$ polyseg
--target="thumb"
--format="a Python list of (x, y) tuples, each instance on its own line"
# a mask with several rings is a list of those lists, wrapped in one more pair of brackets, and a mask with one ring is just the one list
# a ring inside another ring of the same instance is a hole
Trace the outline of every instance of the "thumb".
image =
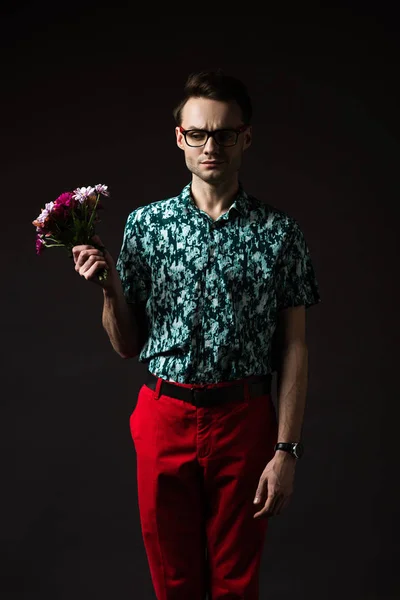
[(261, 500), (261, 493), (258, 489), (257, 491), (253, 502), (254, 504), (258, 504)]
[(92, 236), (91, 241), (99, 247), (99, 248), (103, 253), (104, 255), (107, 251), (108, 252), (106, 248), (98, 235), (97, 234)]
[(109, 267), (109, 268), (113, 269), (115, 265), (113, 258), (110, 253), (104, 245), (102, 241), (99, 236), (96, 234), (91, 237), (91, 241), (98, 246), (99, 250), (101, 251), (106, 262)]
[(103, 244), (100, 238), (97, 234), (96, 234), (92, 236), (91, 240), (100, 245), (104, 245)]

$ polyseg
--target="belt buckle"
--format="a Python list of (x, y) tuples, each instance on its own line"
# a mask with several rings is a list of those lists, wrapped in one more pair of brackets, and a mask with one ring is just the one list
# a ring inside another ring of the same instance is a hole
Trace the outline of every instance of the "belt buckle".
[(192, 387), (190, 388), (192, 395), (192, 403), (194, 406), (198, 406), (198, 404), (196, 396), (195, 397), (196, 392), (202, 392), (206, 391), (206, 389), (205, 387), (197, 388)]

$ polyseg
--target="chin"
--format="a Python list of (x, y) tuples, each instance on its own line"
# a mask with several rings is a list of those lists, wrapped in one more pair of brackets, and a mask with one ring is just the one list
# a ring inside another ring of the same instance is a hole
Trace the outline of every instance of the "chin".
[(221, 183), (226, 180), (226, 176), (222, 174), (212, 173), (211, 173), (207, 175), (202, 177), (202, 178), (205, 182), (212, 183)]
[(206, 183), (217, 184), (223, 182), (229, 178), (229, 173), (222, 171), (212, 171), (206, 172), (201, 169), (197, 169), (197, 168), (187, 164), (187, 166), (190, 172), (198, 177), (198, 178)]

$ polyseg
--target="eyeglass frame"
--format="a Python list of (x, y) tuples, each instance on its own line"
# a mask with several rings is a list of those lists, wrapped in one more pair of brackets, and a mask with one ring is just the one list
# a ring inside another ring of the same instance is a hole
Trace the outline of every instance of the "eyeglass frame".
[[(212, 136), (217, 145), (224, 147), (232, 147), (236, 145), (238, 140), (238, 136), (247, 129), (248, 129), (249, 125), (248, 124), (244, 124), (235, 129), (233, 128), (225, 128), (217, 129), (213, 131), (209, 131), (204, 129), (196, 129), (184, 130), (181, 125), (179, 128), (180, 132), (183, 134), (186, 144), (190, 147), (194, 147), (198, 148), (206, 145), (210, 137)], [(236, 139), (235, 143), (228, 146), (224, 146), (218, 143), (215, 138), (215, 134), (221, 131), (233, 131), (236, 135)], [(188, 143), (186, 139), (186, 134), (193, 131), (200, 131), (206, 133), (207, 135), (206, 141), (202, 144), (198, 146), (193, 146)]]

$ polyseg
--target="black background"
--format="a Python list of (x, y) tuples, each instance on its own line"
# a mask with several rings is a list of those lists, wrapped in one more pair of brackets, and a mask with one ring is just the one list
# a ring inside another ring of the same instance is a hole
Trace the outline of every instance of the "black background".
[(295, 494), (287, 510), (270, 521), (261, 572), (261, 599), (390, 599), (399, 598), (398, 446), (398, 296), (399, 33), (397, 20), (384, 3), (370, 11), (343, 4), (308, 15), (288, 12), (282, 19), (245, 4), (214, 15), (215, 6), (147, 7), (98, 6), (87, 1), (48, 8), (43, 3), (10, 5), (2, 10), (1, 59), (2, 184), (2, 288), (1, 513), (1, 598), (12, 599), (155, 598), (140, 531), (136, 484), (136, 460), (128, 424), (147, 368), (135, 359), (123, 361), (113, 350), (101, 325), (102, 291), (78, 276), (64, 250), (54, 249), (35, 255), (35, 219), (46, 202), (75, 187), (105, 183), (111, 191), (98, 231), (114, 258), (118, 256), (126, 217), (135, 207), (175, 195), (191, 180), (180, 150), (176, 147), (172, 109), (180, 99), (185, 79), (192, 70), (221, 68), (245, 81), (253, 101), (253, 147), (246, 153), (240, 177), (247, 191), (295, 216), (306, 235), (320, 287), (322, 303), (308, 311), (309, 387), (303, 434), (306, 453), (296, 469)]

